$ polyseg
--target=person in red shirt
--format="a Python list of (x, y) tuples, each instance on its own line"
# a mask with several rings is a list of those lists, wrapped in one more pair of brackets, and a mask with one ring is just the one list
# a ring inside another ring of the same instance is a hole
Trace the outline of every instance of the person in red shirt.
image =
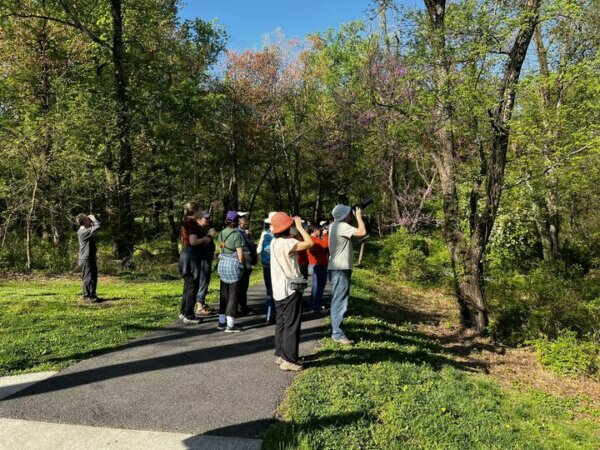
[(311, 238), (313, 245), (308, 251), (309, 270), (313, 275), (313, 279), (311, 295), (311, 305), (314, 312), (319, 313), (326, 312), (325, 308), (322, 304), (323, 295), (327, 280), (327, 270), (329, 257), (328, 242), (327, 234), (323, 234), (322, 228), (316, 226), (311, 233)]
[(194, 311), (200, 280), (200, 269), (199, 264), (200, 250), (201, 246), (206, 246), (210, 244), (211, 238), (207, 236), (202, 237), (202, 231), (197, 222), (202, 212), (198, 203), (188, 203), (184, 209), (184, 218), (180, 229), (182, 249), (180, 256), (178, 270), (184, 281), (182, 300), (180, 306), (180, 313), (179, 318), (186, 324), (198, 324), (202, 320), (196, 316)]

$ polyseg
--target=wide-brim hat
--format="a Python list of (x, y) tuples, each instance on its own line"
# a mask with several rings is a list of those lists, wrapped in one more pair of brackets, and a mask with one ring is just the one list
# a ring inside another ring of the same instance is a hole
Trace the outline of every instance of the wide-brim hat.
[(335, 206), (335, 207), (332, 211), (332, 215), (335, 221), (341, 221), (345, 219), (349, 216), (352, 211), (351, 207), (347, 205), (339, 204)]
[(269, 212), (268, 216), (265, 220), (264, 218), (264, 223), (269, 224), (271, 224), (273, 216), (277, 213), (274, 211), (270, 212)]
[(289, 215), (283, 212), (277, 212), (272, 216), (271, 222), (272, 230), (274, 234), (278, 234), (283, 232), (289, 229), (293, 225), (294, 221)]

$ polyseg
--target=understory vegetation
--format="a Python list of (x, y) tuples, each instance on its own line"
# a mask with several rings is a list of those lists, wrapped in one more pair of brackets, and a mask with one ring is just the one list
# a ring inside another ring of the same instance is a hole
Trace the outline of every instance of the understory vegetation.
[(416, 289), (390, 277), (380, 275), (370, 269), (355, 270), (349, 318), (345, 323), (347, 334), (357, 341), (355, 346), (344, 348), (325, 338), (316, 353), (308, 358), (306, 371), (295, 379), (280, 410), (281, 418), (265, 435), (264, 449), (396, 449), (407, 448), (490, 449), (596, 449), (600, 440), (600, 410), (576, 398), (553, 395), (531, 387), (501, 387), (492, 377), (483, 374), (485, 367), (477, 358), (458, 358), (464, 346), (445, 346), (440, 337), (421, 329), (420, 324), (442, 321), (438, 326), (454, 328), (459, 324), (456, 314), (442, 318), (452, 307), (448, 296), (435, 289)]

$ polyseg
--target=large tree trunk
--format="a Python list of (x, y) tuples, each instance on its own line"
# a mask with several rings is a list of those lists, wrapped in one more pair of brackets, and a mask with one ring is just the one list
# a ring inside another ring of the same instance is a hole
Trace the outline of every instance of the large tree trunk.
[[(488, 309), (484, 289), (483, 260), (499, 207), (503, 186), (509, 138), (509, 123), (513, 112), (516, 93), (516, 86), (538, 18), (541, 0), (526, 0), (526, 10), (531, 13), (521, 27), (510, 50), (496, 107), (491, 113), (492, 141), (489, 160), (480, 144), (480, 172), (473, 182), (469, 207), (470, 239), (466, 237), (462, 229), (457, 190), (456, 168), (459, 163), (457, 145), (452, 135), (452, 120), (454, 108), (452, 103), (450, 77), (452, 66), (448, 58), (444, 32), (446, 0), (424, 0), (433, 34), (433, 45), (436, 61), (435, 76), (440, 97), (435, 115), (435, 122), (438, 128), (435, 133), (437, 150), (435, 160), (442, 186), (445, 221), (445, 235), (450, 248), (454, 273), (454, 282), (463, 324), (474, 327), (480, 333), (485, 332), (488, 324)], [(485, 185), (485, 197), (483, 209), (480, 208), (480, 191)]]
[(125, 262), (132, 256), (134, 243), (134, 220), (131, 197), (131, 188), (133, 163), (132, 158), (132, 151), (130, 139), (130, 111), (127, 90), (127, 77), (125, 71), (124, 62), (123, 17), (121, 0), (111, 0), (111, 12), (113, 25), (112, 44), (112, 55), (115, 96), (117, 107), (117, 131), (119, 158), (115, 173), (111, 180), (116, 184), (116, 188), (112, 193), (112, 202), (114, 206), (110, 211), (111, 231), (115, 256)]

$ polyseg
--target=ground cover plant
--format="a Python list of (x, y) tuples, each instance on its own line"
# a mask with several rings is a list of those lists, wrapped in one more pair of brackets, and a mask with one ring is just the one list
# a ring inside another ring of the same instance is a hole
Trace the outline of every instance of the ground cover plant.
[(600, 410), (571, 397), (553, 395), (525, 385), (522, 389), (503, 386), (487, 375), (485, 363), (470, 356), (466, 346), (445, 345), (444, 340), (424, 331), (431, 326), (453, 329), (459, 320), (457, 316), (444, 317), (450, 306), (436, 292), (422, 292), (415, 288), (401, 289), (398, 282), (367, 269), (356, 270), (347, 332), (358, 341), (354, 347), (341, 348), (327, 338), (307, 363), (307, 370), (294, 381), (281, 408), (281, 421), (265, 433), (264, 449), (283, 449), (456, 448), (549, 448), (596, 449), (600, 443)]
[[(79, 279), (71, 277), (0, 281), (0, 376), (48, 370), (58, 370), (78, 361), (116, 348), (133, 339), (173, 323), (177, 318), (182, 286), (181, 280), (150, 280), (141, 278), (126, 272), (125, 277), (104, 277), (99, 280), (99, 293), (104, 301), (97, 305), (85, 305), (81, 303), (81, 285)], [(215, 276), (211, 281), (210, 291), (207, 301), (211, 303), (218, 302), (219, 279)], [(257, 270), (250, 282), (254, 284), (263, 276)]]

